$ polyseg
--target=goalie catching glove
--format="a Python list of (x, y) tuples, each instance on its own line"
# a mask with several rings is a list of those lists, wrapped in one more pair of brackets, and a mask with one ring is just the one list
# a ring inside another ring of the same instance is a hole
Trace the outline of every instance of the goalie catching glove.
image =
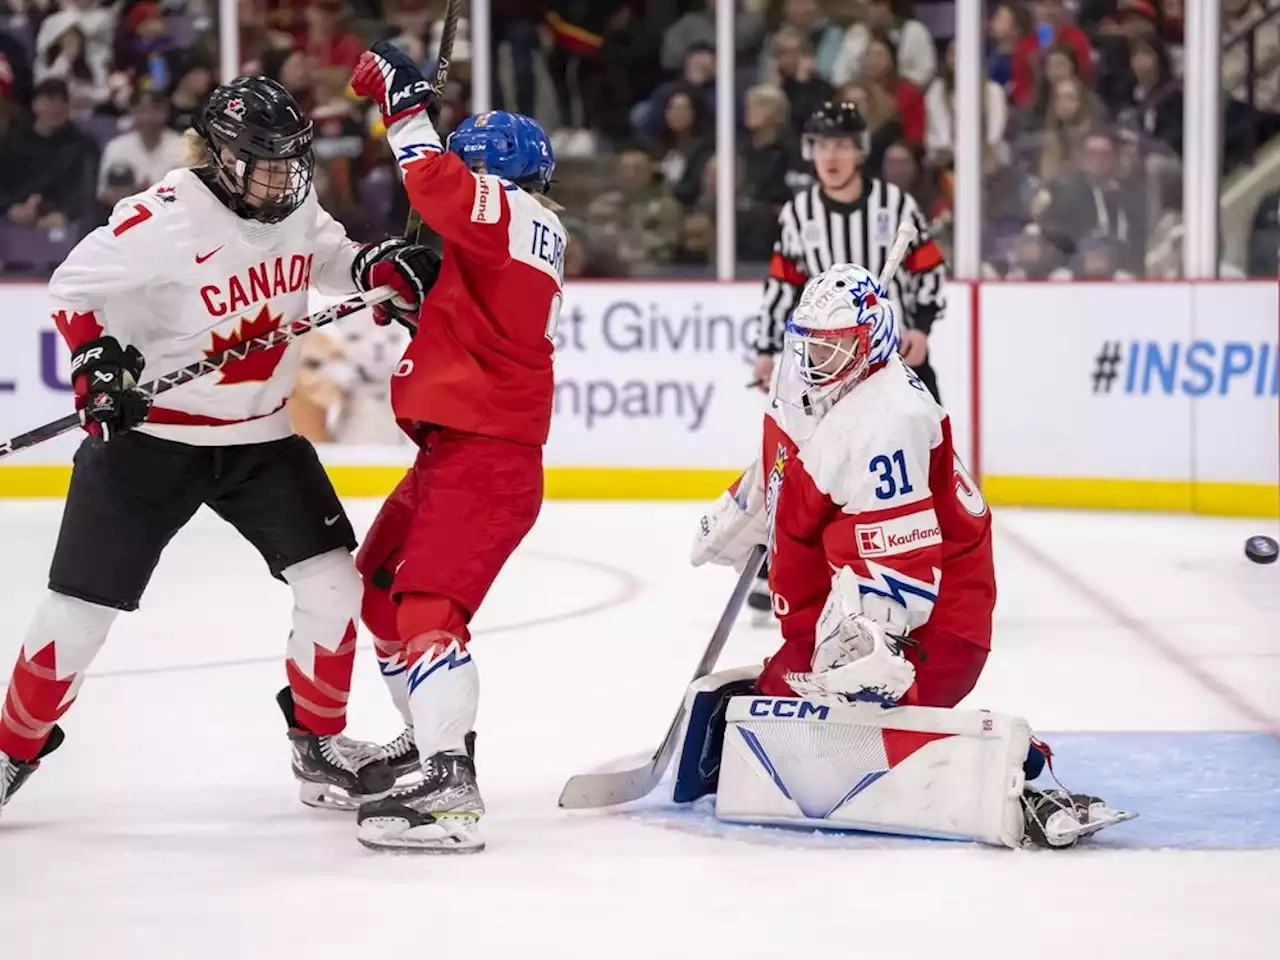
[(77, 409), (81, 411), (84, 429), (92, 435), (106, 441), (146, 421), (152, 398), (135, 387), (145, 365), (144, 359), (135, 346), (122, 348), (116, 337), (104, 336), (84, 344), (72, 353), (71, 369)]
[(352, 263), (352, 277), (359, 290), (366, 292), (378, 286), (388, 286), (396, 291), (396, 296), (385, 304), (374, 305), (374, 321), (380, 325), (386, 325), (394, 319), (406, 320), (409, 326), (415, 327), (420, 310), (440, 271), (441, 258), (435, 251), (400, 238), (393, 237), (365, 247), (358, 253)]
[(886, 631), (885, 625), (865, 614), (856, 576), (851, 568), (842, 566), (833, 579), (831, 590), (816, 627), (816, 640), (810, 673), (786, 673), (786, 683), (800, 696), (834, 696), (847, 701), (875, 703), (885, 707), (895, 706), (905, 695), (915, 681), (915, 667), (901, 655), (899, 642)]

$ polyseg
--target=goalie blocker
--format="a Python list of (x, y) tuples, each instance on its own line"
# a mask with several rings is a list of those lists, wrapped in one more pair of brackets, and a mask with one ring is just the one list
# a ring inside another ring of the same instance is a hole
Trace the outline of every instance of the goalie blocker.
[(1038, 790), (1026, 785), (1041, 774), (1046, 758), (1024, 719), (981, 711), (917, 707), (883, 708), (873, 705), (762, 696), (751, 692), (759, 669), (742, 668), (714, 673), (689, 686), (686, 717), (672, 790), (672, 800), (687, 803), (714, 792), (716, 818), (732, 823), (797, 825), (977, 842), (1009, 847), (1033, 844), (1057, 848), (1135, 815), (1111, 809), (1097, 798), (1056, 789)]

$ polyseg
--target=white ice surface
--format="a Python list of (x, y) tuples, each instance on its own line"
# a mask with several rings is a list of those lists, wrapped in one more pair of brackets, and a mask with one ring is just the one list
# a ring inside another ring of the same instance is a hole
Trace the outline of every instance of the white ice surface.
[[(687, 569), (687, 553), (698, 505), (550, 504), (477, 619), (473, 650), (483, 678), (478, 750), (489, 850), (476, 858), (381, 857), (357, 846), (349, 819), (298, 805), (274, 694), (281, 684), (290, 597), (227, 526), (205, 512), (171, 544), (139, 613), (123, 616), (65, 724), (68, 738), (0, 818), (0, 960), (385, 957), (552, 958), (840, 957), (985, 958), (1025, 954), (1043, 958), (1276, 958), (1280, 952), (1271, 917), (1280, 904), (1280, 851), (1087, 851), (1047, 854), (944, 845), (854, 850), (773, 839), (765, 843), (715, 838), (608, 814), (568, 815), (554, 805), (566, 776), (653, 744), (661, 736), (732, 582), (732, 571)], [(1256, 521), (999, 511), (996, 561), (1001, 579), (995, 651), (971, 703), (1026, 715), (1036, 728), (1054, 730), (1266, 730), (1280, 723), (1280, 566), (1252, 566), (1241, 553), (1247, 534), (1275, 531)], [(0, 503), (0, 671), (7, 672), (43, 586), (60, 510), (58, 503)], [(352, 700), (352, 734), (374, 737), (397, 731), (369, 651), (361, 650)], [(723, 662), (747, 662), (770, 653), (774, 637), (743, 622)], [(358, 530), (371, 521), (374, 503), (351, 503)]]

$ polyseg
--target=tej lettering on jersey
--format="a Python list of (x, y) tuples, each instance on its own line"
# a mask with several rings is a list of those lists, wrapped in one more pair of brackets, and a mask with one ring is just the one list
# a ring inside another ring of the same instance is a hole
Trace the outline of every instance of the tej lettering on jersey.
[(534, 220), (532, 226), (531, 254), (551, 266), (561, 284), (563, 284), (564, 274), (565, 240), (561, 233), (542, 221)]
[(220, 285), (206, 285), (201, 287), (200, 293), (209, 314), (214, 317), (221, 317), (241, 311), (260, 301), (288, 293), (304, 292), (310, 287), (313, 255), (293, 255), (289, 257), (277, 257), (272, 261), (264, 261), (248, 270), (244, 275), (234, 275)]

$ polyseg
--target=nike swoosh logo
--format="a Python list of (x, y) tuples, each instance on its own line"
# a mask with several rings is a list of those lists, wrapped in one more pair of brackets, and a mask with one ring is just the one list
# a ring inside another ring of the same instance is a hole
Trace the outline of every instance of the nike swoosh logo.
[(206, 254), (202, 255), (197, 254), (194, 259), (195, 259), (196, 264), (202, 264), (222, 249), (226, 245), (222, 245)]
[(326, 527), (330, 527), (337, 523), (340, 520), (341, 516), (340, 514), (334, 516), (330, 518), (325, 518), (323, 522)]

